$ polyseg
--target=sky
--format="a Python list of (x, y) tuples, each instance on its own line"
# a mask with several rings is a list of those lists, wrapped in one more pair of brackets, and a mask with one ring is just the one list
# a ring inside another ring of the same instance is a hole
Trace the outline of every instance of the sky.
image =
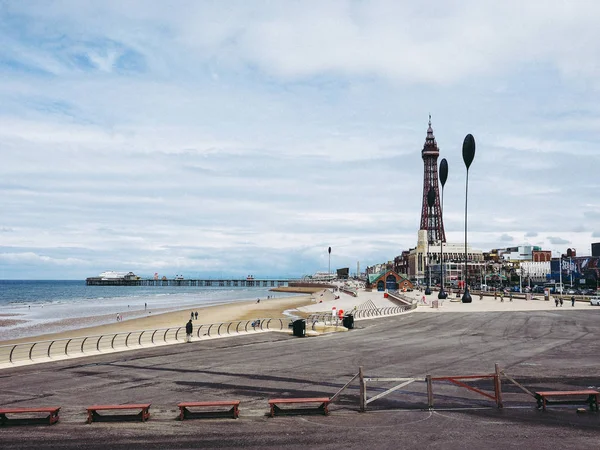
[(0, 1), (0, 279), (83, 279), (106, 270), (131, 271), (141, 276), (230, 277), (294, 277), (348, 266), (352, 272), (391, 259), (416, 245), (423, 190), (423, 149), (429, 113), (441, 157), (448, 160), (449, 174), (444, 191), (444, 222), (448, 242), (463, 242), (466, 170), (462, 157), (462, 141), (469, 132), (476, 138), (476, 155), (469, 171), (468, 241), (480, 251), (528, 244), (563, 253), (570, 247), (580, 255), (589, 255), (591, 242), (600, 242), (600, 148), (600, 3), (593, 1), (485, 1), (477, 0), (283, 1)]

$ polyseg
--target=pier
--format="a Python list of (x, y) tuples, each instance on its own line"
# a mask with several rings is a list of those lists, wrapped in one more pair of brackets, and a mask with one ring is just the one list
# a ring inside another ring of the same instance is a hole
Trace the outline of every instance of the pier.
[(187, 287), (238, 287), (242, 288), (246, 287), (283, 287), (288, 286), (289, 280), (255, 279), (229, 279), (225, 280), (215, 279), (129, 279), (125, 278), (107, 279), (96, 277), (91, 277), (86, 279), (86, 285), (91, 286), (144, 286), (150, 287), (154, 286), (159, 287), (165, 286), (166, 287), (178, 286)]

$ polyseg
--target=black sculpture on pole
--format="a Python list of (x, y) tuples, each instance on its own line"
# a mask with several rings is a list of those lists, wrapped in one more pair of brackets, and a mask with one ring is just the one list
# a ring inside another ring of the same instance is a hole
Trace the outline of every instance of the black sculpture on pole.
[(427, 286), (425, 290), (425, 295), (431, 295), (431, 266), (430, 245), (432, 238), (432, 216), (431, 212), (436, 200), (436, 192), (432, 187), (428, 190), (427, 197), (427, 202), (429, 209), (429, 221), (427, 231), (427, 265), (428, 279)]
[[(445, 158), (440, 161), (439, 175), (440, 181), (442, 187), (441, 200), (441, 210), (442, 224), (443, 222), (443, 210), (444, 188), (448, 175), (448, 164)], [(444, 268), (443, 245), (443, 241), (440, 241), (440, 248), (441, 270), (441, 277), (440, 290), (438, 294), (438, 299), (443, 299), (447, 298), (447, 293), (445, 292), (444, 279)]]
[[(328, 267), (328, 279), (331, 275), (330, 266), (330, 259), (331, 251), (331, 247), (328, 247), (329, 260)], [(328, 281), (330, 281), (329, 279)]]
[(465, 254), (464, 275), (463, 279), (464, 283), (464, 293), (462, 297), (462, 303), (471, 303), (472, 299), (468, 287), (467, 281), (468, 276), (467, 255), (467, 213), (468, 191), (468, 178), (469, 168), (475, 156), (475, 142), (474, 137), (468, 133), (464, 140), (462, 150), (464, 162), (467, 170), (466, 179), (465, 209), (465, 249), (464, 247)]

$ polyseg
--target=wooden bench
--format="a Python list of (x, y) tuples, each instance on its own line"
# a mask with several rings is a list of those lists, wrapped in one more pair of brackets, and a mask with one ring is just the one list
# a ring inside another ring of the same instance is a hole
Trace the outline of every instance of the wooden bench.
[[(188, 417), (219, 417), (233, 415), (231, 416), (235, 419), (239, 417), (239, 407), (240, 401), (237, 400), (233, 401), (215, 401), (193, 402), (183, 402), (178, 404), (180, 411), (179, 419), (183, 420)], [(224, 411), (215, 411), (195, 412), (189, 411), (189, 408), (202, 408), (221, 407), (230, 406), (231, 409)]]
[(272, 418), (277, 413), (281, 412), (286, 413), (294, 413), (298, 414), (312, 411), (314, 410), (305, 408), (299, 409), (287, 409), (283, 410), (276, 405), (279, 404), (296, 404), (317, 403), (320, 405), (314, 411), (321, 412), (326, 415), (329, 415), (328, 406), (330, 399), (325, 397), (326, 398), (294, 398), (274, 399), (270, 399), (268, 402), (270, 406), (270, 414)]
[(114, 410), (141, 410), (136, 416), (126, 415), (112, 415), (107, 417), (113, 419), (118, 419), (134, 417), (140, 417), (142, 421), (146, 421), (150, 415), (149, 411), (150, 403), (146, 404), (134, 404), (112, 405), (95, 405), (87, 408), (88, 416), (87, 423), (92, 423), (93, 420), (102, 417), (106, 417), (98, 414), (97, 411)]
[[(4, 424), (8, 423), (10, 419), (5, 414), (21, 414), (44, 413), (48, 413), (49, 415), (42, 419), (48, 420), (50, 425), (56, 423), (59, 419), (59, 414), (60, 407), (42, 407), (38, 408), (0, 408), (0, 424), (4, 425)], [(30, 419), (22, 419), (25, 420), (32, 420)]]
[[(581, 390), (577, 391), (548, 391), (536, 392), (537, 407), (546, 410), (546, 404), (573, 404), (575, 405), (585, 403), (589, 404), (590, 410), (594, 411), (598, 411), (598, 397), (600, 393), (594, 390)], [(548, 397), (559, 397), (580, 396), (582, 395), (587, 395), (587, 399), (573, 400), (548, 400)]]

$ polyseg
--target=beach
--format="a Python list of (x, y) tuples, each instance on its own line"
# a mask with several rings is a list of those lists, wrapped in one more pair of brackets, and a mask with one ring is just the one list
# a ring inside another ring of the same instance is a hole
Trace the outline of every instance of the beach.
[[(72, 328), (68, 330), (54, 333), (45, 333), (46, 324), (39, 324), (31, 327), (32, 335), (16, 339), (7, 339), (0, 341), (0, 345), (86, 336), (91, 336), (138, 330), (145, 330), (162, 329), (172, 327), (183, 327), (190, 318), (191, 312), (198, 312), (198, 319), (193, 320), (194, 325), (225, 322), (239, 320), (249, 320), (257, 318), (274, 318), (302, 316), (306, 314), (295, 310), (300, 307), (312, 304), (311, 295), (301, 294), (297, 296), (261, 299), (259, 303), (255, 300), (244, 301), (208, 306), (203, 305), (191, 306), (183, 310), (164, 312), (159, 311), (131, 310), (122, 313), (123, 321), (116, 321), (116, 314), (99, 318), (113, 321), (107, 324), (92, 326), (87, 326), (87, 321), (97, 321), (99, 317), (87, 318), (66, 319), (53, 323), (53, 327)], [(6, 324), (19, 319), (15, 316), (6, 316), (0, 316), (0, 328)], [(140, 313), (145, 316), (139, 318)]]

